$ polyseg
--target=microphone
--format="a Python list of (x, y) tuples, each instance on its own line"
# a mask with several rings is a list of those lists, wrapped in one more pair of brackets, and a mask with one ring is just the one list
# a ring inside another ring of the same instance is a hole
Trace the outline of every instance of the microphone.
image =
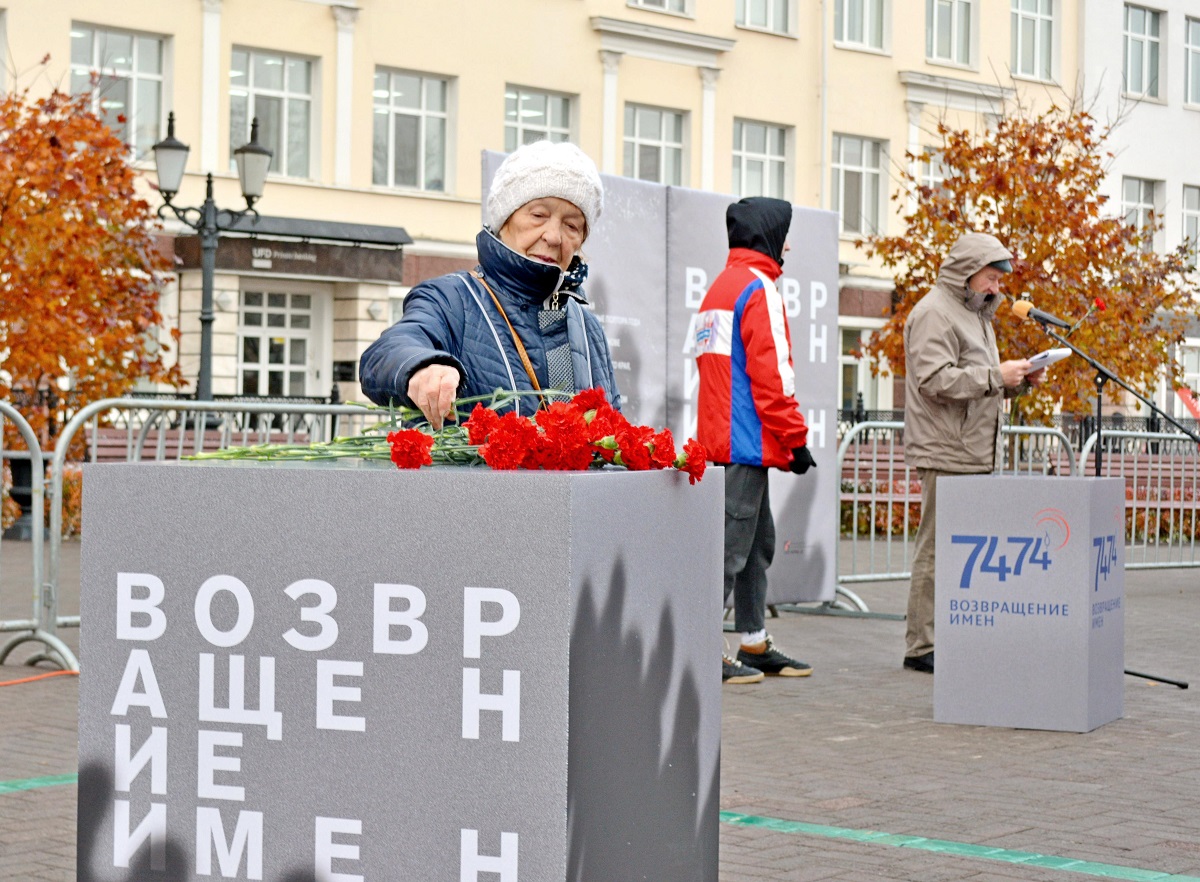
[(1034, 308), (1030, 300), (1015, 300), (1011, 308), (1013, 313), (1022, 318), (1031, 318), (1043, 325), (1050, 325), (1068, 330), (1072, 324), (1053, 315)]

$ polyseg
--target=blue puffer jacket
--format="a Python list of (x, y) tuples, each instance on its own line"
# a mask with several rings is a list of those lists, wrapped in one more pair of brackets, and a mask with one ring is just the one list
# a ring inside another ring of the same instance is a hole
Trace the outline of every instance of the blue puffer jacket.
[[(392, 399), (405, 406), (414, 406), (405, 393), (414, 372), (433, 363), (455, 366), (462, 376), (457, 397), (487, 395), (498, 389), (533, 389), (505, 320), (482, 284), (466, 272), (445, 275), (416, 285), (405, 298), (403, 317), (364, 352), (360, 362), (361, 387), (367, 398), (384, 406)], [(549, 388), (546, 353), (549, 346), (538, 326), (538, 311), (557, 289), (567, 312), (567, 341), (570, 347), (576, 391), (601, 386), (616, 408), (621, 404), (604, 330), (579, 290), (569, 290), (569, 276), (558, 267), (539, 263), (511, 250), (486, 228), (476, 237), (481, 269), (525, 347), (541, 388)], [(518, 399), (518, 411), (530, 414), (535, 408), (536, 398)]]

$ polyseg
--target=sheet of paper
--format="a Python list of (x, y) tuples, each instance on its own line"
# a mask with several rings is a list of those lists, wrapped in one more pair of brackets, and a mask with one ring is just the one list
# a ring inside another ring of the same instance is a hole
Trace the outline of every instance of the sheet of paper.
[(1071, 355), (1073, 350), (1065, 348), (1054, 348), (1040, 352), (1029, 358), (1031, 364), (1030, 373), (1053, 364)]

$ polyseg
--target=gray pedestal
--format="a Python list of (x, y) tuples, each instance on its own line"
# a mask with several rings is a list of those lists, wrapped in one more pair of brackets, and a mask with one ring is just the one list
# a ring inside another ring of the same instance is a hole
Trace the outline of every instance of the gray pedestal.
[(939, 722), (1085, 732), (1123, 716), (1124, 654), (1124, 484), (1118, 479), (967, 476), (938, 479), (936, 569), (936, 671), (934, 687), (934, 720)]
[(512, 473), (446, 468), (408, 472), (358, 463), (331, 467), (146, 464), (85, 466), (82, 596), (78, 879), (133, 880), (164, 867), (172, 879), (361, 880), (717, 880), (720, 711), (722, 480), (718, 470), (693, 487), (677, 472)]

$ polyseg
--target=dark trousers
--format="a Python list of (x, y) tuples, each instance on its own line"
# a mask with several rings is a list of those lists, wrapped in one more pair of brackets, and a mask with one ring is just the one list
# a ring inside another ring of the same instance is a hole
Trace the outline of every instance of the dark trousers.
[(734, 598), (735, 626), (739, 632), (748, 633), (764, 629), (767, 594), (767, 570), (772, 562), (775, 550), (775, 531), (769, 498), (768, 470), (762, 467), (739, 464), (725, 465), (724, 593), (726, 603), (732, 591)]

